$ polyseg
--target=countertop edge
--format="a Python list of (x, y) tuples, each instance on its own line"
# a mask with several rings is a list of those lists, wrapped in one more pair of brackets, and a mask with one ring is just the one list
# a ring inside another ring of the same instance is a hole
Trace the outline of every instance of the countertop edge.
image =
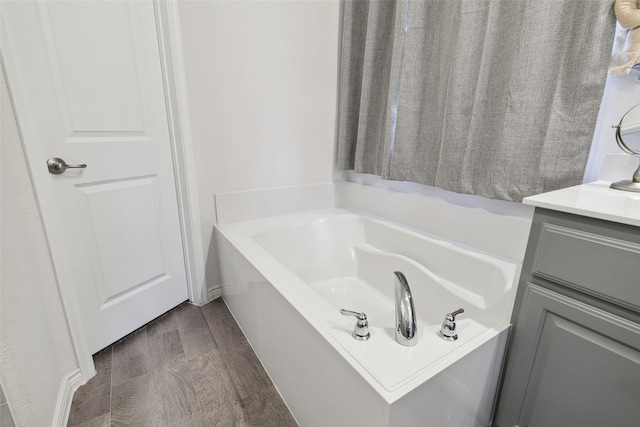
[(610, 182), (596, 181), (584, 184), (527, 197), (523, 200), (523, 204), (588, 217), (640, 227), (640, 193), (620, 191), (609, 188)]

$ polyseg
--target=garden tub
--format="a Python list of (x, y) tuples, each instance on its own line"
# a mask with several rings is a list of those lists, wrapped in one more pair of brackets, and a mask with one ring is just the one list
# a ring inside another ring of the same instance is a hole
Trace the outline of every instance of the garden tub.
[[(330, 209), (220, 225), (216, 226), (216, 242), (220, 256), (223, 298), (300, 425), (363, 425), (488, 426), (503, 357), (519, 269), (518, 264), (366, 214), (342, 209)], [(394, 294), (393, 275), (395, 271), (403, 272), (410, 286), (417, 314), (418, 342), (411, 348), (396, 343), (394, 332)], [(342, 308), (367, 314), (371, 338), (365, 342), (352, 338), (355, 319), (341, 315)], [(459, 338), (453, 342), (440, 339), (438, 332), (446, 314), (460, 308), (465, 310), (456, 320)]]

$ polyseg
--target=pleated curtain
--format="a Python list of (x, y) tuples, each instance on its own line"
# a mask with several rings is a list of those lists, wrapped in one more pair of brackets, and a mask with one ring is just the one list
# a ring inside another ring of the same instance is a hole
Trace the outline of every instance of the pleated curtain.
[(612, 0), (420, 0), (378, 1), (346, 0), (344, 8), (339, 111), (338, 167), (381, 176), (386, 179), (416, 182), (460, 193), (473, 194), (496, 199), (519, 201), (526, 196), (578, 184), (582, 181), (605, 83), (615, 28)]

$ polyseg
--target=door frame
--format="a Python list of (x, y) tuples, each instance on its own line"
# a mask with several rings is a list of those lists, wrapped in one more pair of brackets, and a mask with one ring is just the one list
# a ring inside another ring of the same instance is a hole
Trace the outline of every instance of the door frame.
[[(175, 180), (189, 300), (196, 305), (202, 305), (208, 302), (198, 194), (188, 105), (186, 79), (183, 60), (179, 16), (177, 2), (169, 0), (152, 0), (154, 10), (167, 114)], [(17, 56), (16, 46), (3, 42), (0, 62), (5, 71), (10, 96), (12, 100), (32, 181), (39, 183), (34, 188), (51, 256), (53, 266), (70, 335), (83, 383), (89, 380), (96, 372), (87, 341), (84, 326), (81, 320), (79, 304), (72, 285), (71, 265), (64, 256), (65, 249), (62, 243), (62, 234), (56, 225), (60, 214), (53, 208), (54, 202), (49, 174), (41, 161), (44, 157), (36, 143), (37, 139), (35, 129), (20, 123), (20, 117), (28, 117), (30, 113), (24, 94), (25, 88), (15, 61), (4, 61), (6, 57)], [(7, 40), (6, 28), (11, 24), (4, 19), (1, 38)], [(37, 2), (36, 6), (39, 13), (46, 12), (44, 3)]]
[(189, 300), (196, 305), (205, 305), (208, 301), (208, 292), (205, 277), (205, 258), (203, 244), (195, 159), (191, 130), (186, 81), (178, 7), (178, 2), (170, 0), (153, 0), (155, 13), (162, 70), (171, 145), (174, 161), (174, 167), (184, 254)]

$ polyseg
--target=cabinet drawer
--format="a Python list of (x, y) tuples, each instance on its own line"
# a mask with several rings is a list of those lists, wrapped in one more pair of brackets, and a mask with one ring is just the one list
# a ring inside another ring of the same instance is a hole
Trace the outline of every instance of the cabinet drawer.
[(631, 241), (623, 240), (549, 223), (543, 223), (541, 228), (532, 268), (533, 275), (552, 280), (568, 286), (574, 287), (624, 306), (640, 311), (640, 244)]

